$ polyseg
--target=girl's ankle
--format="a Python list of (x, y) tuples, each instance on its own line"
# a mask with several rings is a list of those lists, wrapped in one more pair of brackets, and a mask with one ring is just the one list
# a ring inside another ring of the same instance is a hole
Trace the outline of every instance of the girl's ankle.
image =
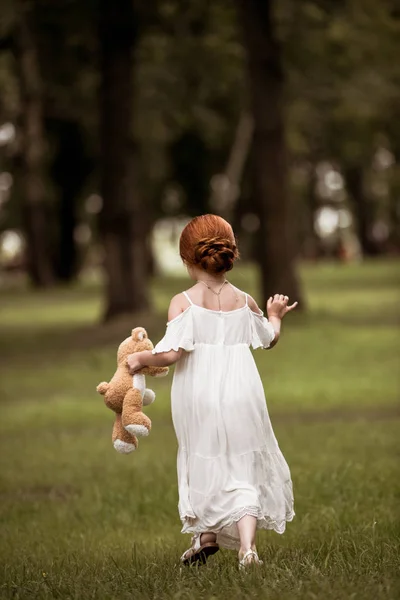
[(216, 534), (210, 532), (207, 532), (200, 534), (200, 544), (209, 543), (215, 543), (216, 541)]
[(256, 545), (254, 544), (253, 543), (250, 547), (242, 548), (239, 549), (239, 559), (242, 559), (245, 554), (250, 550), (257, 553)]

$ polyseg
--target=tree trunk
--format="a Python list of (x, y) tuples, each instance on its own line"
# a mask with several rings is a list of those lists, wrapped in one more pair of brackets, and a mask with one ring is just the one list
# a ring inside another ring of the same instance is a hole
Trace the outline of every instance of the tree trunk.
[(131, 0), (100, 0), (101, 87), (100, 92), (101, 169), (101, 191), (103, 199), (103, 209), (100, 215), (99, 225), (105, 252), (105, 271), (107, 276), (105, 318), (109, 319), (121, 313), (138, 311), (147, 307), (147, 288), (144, 228), (141, 223), (145, 218), (144, 210), (135, 191), (135, 158), (131, 137), (133, 90), (132, 72), (133, 68), (132, 60), (136, 39), (135, 23)]
[(262, 292), (265, 299), (275, 293), (282, 293), (302, 303), (301, 292), (294, 265), (294, 244), (286, 183), (288, 177), (283, 109), (283, 75), (279, 45), (274, 37), (272, 17), (272, 0), (238, 0), (241, 21), (247, 53), (252, 115), (254, 122), (253, 152), (254, 200), (261, 221), (258, 239), (258, 255), (262, 277)]
[(218, 175), (222, 184), (213, 190), (210, 201), (211, 207), (216, 209), (219, 214), (232, 223), (238, 215), (237, 205), (241, 195), (240, 192), (242, 184), (243, 174), (251, 146), (253, 134), (253, 120), (247, 111), (242, 111), (239, 120), (224, 173)]
[(373, 226), (371, 210), (368, 200), (365, 196), (364, 187), (364, 175), (363, 168), (358, 165), (344, 167), (344, 171), (346, 186), (351, 198), (354, 213), (356, 220), (356, 229), (361, 247), (362, 252), (364, 256), (372, 256), (378, 254), (379, 250), (371, 235)]
[(40, 287), (49, 286), (53, 281), (53, 275), (49, 239), (49, 213), (45, 195), (45, 187), (43, 179), (45, 144), (44, 140), (42, 84), (40, 75), (35, 38), (32, 26), (31, 3), (25, 0), (19, 0), (19, 18), (15, 35), (15, 55), (19, 78), (21, 102), (21, 131), (22, 135), (21, 150), (22, 209), (27, 248), (26, 252), (28, 273), (33, 284)]
[(305, 216), (305, 238), (303, 242), (303, 255), (308, 259), (316, 260), (321, 257), (321, 242), (315, 231), (315, 216), (319, 205), (316, 192), (317, 177), (316, 172), (316, 168), (314, 160), (311, 165), (306, 186), (305, 195), (305, 205), (303, 209)]
[(76, 199), (75, 190), (70, 186), (66, 186), (60, 190), (58, 217), (59, 238), (58, 239), (56, 263), (56, 275), (59, 280), (63, 282), (70, 282), (77, 276), (78, 270), (78, 257), (77, 244), (75, 240), (75, 232), (77, 224), (76, 207)]
[(59, 281), (69, 282), (75, 278), (79, 269), (79, 256), (77, 244), (74, 236), (76, 227), (78, 223), (77, 210), (77, 204), (81, 190), (92, 167), (91, 161), (86, 152), (82, 132), (78, 122), (72, 119), (51, 117), (46, 120), (47, 129), (50, 135), (55, 139), (56, 149), (51, 167), (51, 173), (59, 191), (56, 229), (57, 230), (54, 261), (55, 267), (55, 275)]
[(392, 141), (392, 148), (395, 159), (395, 166), (391, 168), (393, 169), (390, 179), (390, 191), (389, 220), (390, 229), (389, 242), (389, 251), (396, 254), (400, 254), (400, 170), (398, 166), (400, 163), (400, 139), (396, 137), (396, 140)]

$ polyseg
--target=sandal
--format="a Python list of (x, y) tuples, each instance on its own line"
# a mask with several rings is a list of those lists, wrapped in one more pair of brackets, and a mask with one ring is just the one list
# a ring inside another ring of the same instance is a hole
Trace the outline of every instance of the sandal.
[(239, 570), (245, 570), (253, 565), (257, 565), (258, 566), (263, 564), (263, 561), (259, 559), (257, 552), (250, 549), (244, 555), (240, 560), (239, 558)]
[(192, 537), (192, 544), (190, 548), (184, 552), (180, 559), (183, 565), (188, 566), (197, 563), (203, 565), (207, 562), (208, 557), (216, 553), (219, 549), (218, 543), (214, 542), (208, 542), (201, 544), (201, 534), (197, 534)]

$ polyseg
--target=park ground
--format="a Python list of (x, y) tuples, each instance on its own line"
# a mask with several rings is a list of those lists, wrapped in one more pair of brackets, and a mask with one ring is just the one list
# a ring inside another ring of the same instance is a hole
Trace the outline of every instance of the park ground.
[[(176, 443), (170, 417), (169, 390), (171, 378), (150, 381), (158, 396), (155, 404), (146, 410), (153, 421), (153, 430), (134, 455), (120, 456), (112, 449), (110, 437), (113, 417), (95, 391), (96, 385), (114, 373), (117, 346), (133, 326), (144, 325), (155, 342), (163, 334), (169, 297), (189, 284), (183, 279), (156, 279), (152, 287), (156, 312), (100, 326), (101, 300), (99, 285), (84, 283), (70, 289), (35, 293), (14, 285), (2, 291), (0, 314), (1, 460), (0, 498), (1, 524), (0, 557), (0, 598), (127, 599), (221, 599), (260, 598), (288, 600), (396, 599), (400, 597), (399, 356), (399, 264), (379, 261), (357, 265), (327, 264), (301, 267), (308, 311), (287, 316), (281, 341), (273, 351), (256, 351), (255, 357), (262, 376), (275, 433), (291, 468), (294, 485), (296, 517), (283, 536), (263, 531), (259, 537), (259, 551), (265, 563), (260, 570), (245, 575), (238, 573), (236, 555), (222, 550), (202, 569), (179, 570), (179, 556), (191, 539), (180, 534), (175, 471)], [(251, 293), (255, 291), (255, 271), (249, 266), (237, 266), (231, 280)]]

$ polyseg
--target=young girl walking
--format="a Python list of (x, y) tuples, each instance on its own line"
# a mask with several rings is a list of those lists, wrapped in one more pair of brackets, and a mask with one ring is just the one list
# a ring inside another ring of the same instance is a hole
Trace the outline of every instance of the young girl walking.
[(282, 318), (298, 304), (289, 305), (287, 296), (276, 294), (267, 303), (268, 321), (263, 315), (253, 298), (230, 283), (226, 276), (239, 256), (232, 228), (224, 219), (215, 215), (202, 215), (191, 220), (182, 232), (180, 240), (180, 255), (195, 285), (172, 298), (169, 309), (166, 334), (153, 350), (134, 354), (127, 358), (132, 374), (145, 366), (168, 366), (176, 363), (171, 393), (173, 422), (179, 446), (177, 462), (179, 497), (179, 514), (183, 525), (182, 532), (193, 534), (191, 547), (180, 557), (183, 564), (202, 563), (221, 547), (239, 550), (239, 568), (245, 568), (251, 564), (261, 564), (256, 547), (256, 528), (284, 532), (286, 523), (294, 518), (292, 485), (288, 466), (280, 450), (269, 419), (262, 383), (250, 349), (273, 347), (279, 339)]

